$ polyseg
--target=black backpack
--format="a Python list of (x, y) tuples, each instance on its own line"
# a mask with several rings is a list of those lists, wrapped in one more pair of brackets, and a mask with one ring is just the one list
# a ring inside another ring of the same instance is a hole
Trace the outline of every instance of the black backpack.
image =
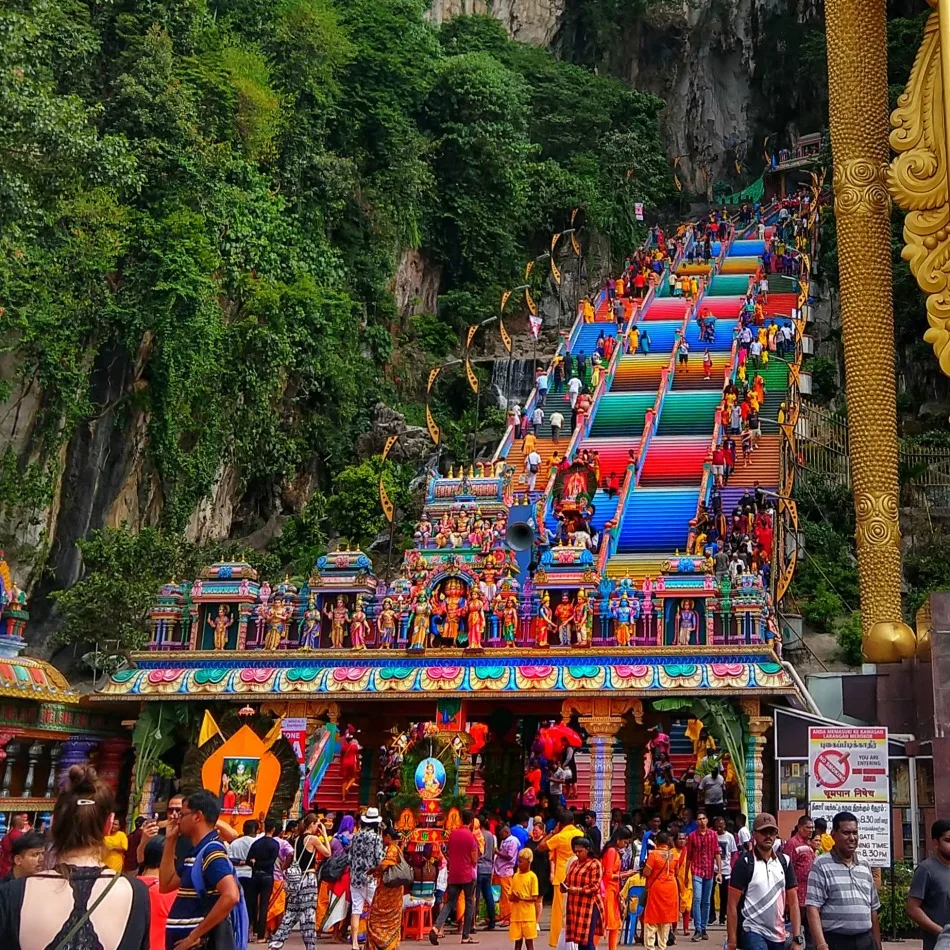
[[(737, 908), (737, 931), (736, 936), (737, 948), (742, 948), (744, 932), (743, 923), (744, 916), (743, 912), (747, 886), (739, 901)], [(746, 850), (741, 853), (732, 870), (732, 874), (741, 862), (748, 868), (750, 882), (755, 869), (756, 856), (753, 851)], [(787, 874), (789, 861), (783, 850), (775, 852), (781, 864), (783, 871), (783, 875)]]
[(327, 859), (321, 863), (321, 868), (320, 879), (329, 882), (336, 882), (342, 877), (349, 865), (349, 854), (347, 850), (343, 850)]

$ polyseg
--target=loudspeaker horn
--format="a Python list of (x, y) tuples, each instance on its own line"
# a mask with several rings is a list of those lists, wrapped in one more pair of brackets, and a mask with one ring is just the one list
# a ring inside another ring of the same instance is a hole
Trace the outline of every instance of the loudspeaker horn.
[(528, 522), (523, 521), (519, 522), (509, 522), (506, 532), (505, 539), (507, 544), (515, 551), (522, 551), (527, 550), (533, 545), (535, 538), (535, 531)]

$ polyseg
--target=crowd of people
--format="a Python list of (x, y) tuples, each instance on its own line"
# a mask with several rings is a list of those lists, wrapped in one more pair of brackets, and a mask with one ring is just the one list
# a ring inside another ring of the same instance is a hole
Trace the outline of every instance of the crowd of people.
[[(706, 942), (715, 923), (725, 927), (725, 950), (783, 950), (790, 944), (815, 950), (881, 950), (880, 900), (871, 868), (860, 857), (860, 827), (855, 815), (840, 811), (830, 823), (802, 814), (785, 842), (772, 815), (759, 813), (748, 828), (744, 814), (728, 816), (708, 792), (720, 783), (701, 780), (696, 811), (611, 813), (606, 841), (591, 810), (576, 816), (556, 796), (557, 776), (551, 776), (547, 806), (503, 815), (499, 811), (463, 809), (446, 840), (427, 845), (407, 863), (406, 841), (374, 808), (324, 818), (311, 813), (299, 822), (247, 821), (240, 836), (220, 820), (220, 801), (208, 790), (170, 798), (164, 819), (140, 822), (130, 836), (117, 837), (114, 794), (89, 765), (71, 767), (44, 835), (30, 830), (18, 815), (0, 845), (0, 946), (14, 950), (240, 950), (262, 941), (279, 950), (297, 926), (308, 950), (316, 947), (318, 933), (352, 947), (395, 950), (401, 940), (405, 908), (431, 901), (430, 943), (439, 946), (453, 917), (463, 945), (478, 943), (476, 932), (506, 926), (514, 950), (533, 950), (549, 902), (548, 946), (593, 950), (604, 936), (608, 950), (616, 950), (627, 914), (640, 912), (644, 946), (661, 950), (675, 943), (678, 930), (694, 942)], [(907, 916), (923, 933), (925, 950), (934, 950), (950, 924), (950, 820), (937, 820), (930, 829), (934, 853), (915, 869), (906, 902)], [(415, 880), (432, 882), (432, 898), (415, 898)]]

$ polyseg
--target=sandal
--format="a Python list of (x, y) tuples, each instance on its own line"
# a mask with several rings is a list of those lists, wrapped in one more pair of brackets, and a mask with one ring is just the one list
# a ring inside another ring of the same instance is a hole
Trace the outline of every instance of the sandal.
[(477, 944), (480, 942), (474, 939), (470, 937), (470, 938), (461, 940), (461, 945), (470, 945)]

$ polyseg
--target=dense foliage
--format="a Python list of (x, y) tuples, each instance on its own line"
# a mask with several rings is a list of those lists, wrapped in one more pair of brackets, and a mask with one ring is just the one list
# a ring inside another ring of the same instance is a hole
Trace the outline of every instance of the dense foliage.
[[(42, 512), (56, 491), (67, 443), (82, 423), (118, 408), (119, 424), (145, 419), (144, 452), (160, 490), (162, 543), (174, 550), (178, 535), (226, 462), (238, 470), (240, 500), (260, 524), (279, 510), (294, 516), (275, 553), (295, 565), (337, 532), (371, 538), (380, 524), (372, 499), (378, 465), (353, 458), (353, 444), (379, 398), (413, 411), (424, 385), (425, 370), (451, 353), (462, 325), (494, 311), (501, 289), (517, 283), (527, 260), (546, 249), (551, 231), (565, 227), (573, 207), (583, 207), (585, 227), (603, 234), (620, 257), (640, 239), (633, 202), (659, 203), (670, 191), (658, 130), (659, 100), (510, 40), (489, 17), (459, 17), (440, 30), (427, 22), (425, 0), (117, 0), (113, 2), (9, 0), (0, 11), (0, 334), (7, 421), (36, 399), (38, 416), (28, 452), (0, 445), (0, 513), (9, 541)], [(392, 283), (403, 252), (411, 247), (442, 266), (440, 312), (415, 318), (397, 312)], [(452, 447), (460, 451), (475, 420), (471, 396), (446, 373), (434, 397)], [(121, 553), (133, 603), (175, 558)], [(94, 634), (92, 615), (64, 596), (69, 635)], [(319, 498), (287, 501), (285, 488), (303, 473), (315, 477)], [(114, 573), (110, 534), (91, 543), (84, 555)], [(112, 386), (107, 405), (94, 397), (96, 373)], [(392, 487), (403, 504), (409, 472)], [(479, 426), (498, 421), (483, 405)], [(111, 628), (132, 642), (124, 619)], [(114, 575), (89, 579), (109, 588)]]

